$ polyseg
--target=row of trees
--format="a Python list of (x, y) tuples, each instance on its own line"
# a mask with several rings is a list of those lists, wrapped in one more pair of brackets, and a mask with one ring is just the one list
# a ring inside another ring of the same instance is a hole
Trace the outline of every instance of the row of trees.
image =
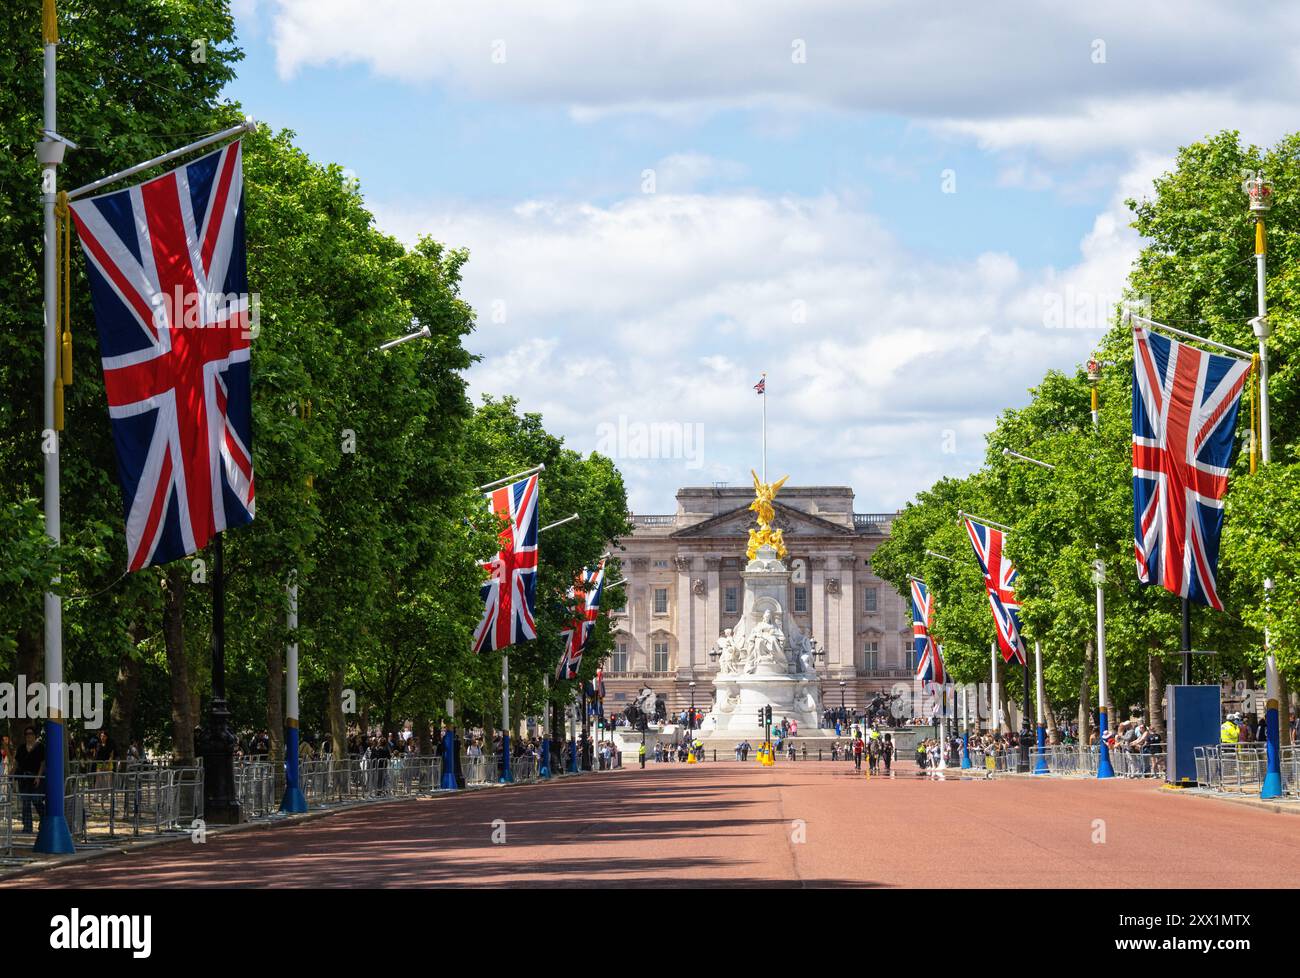
[[(512, 714), (540, 713), (544, 706), (543, 675), (555, 669), (572, 576), (628, 531), (623, 480), (608, 458), (573, 452), (510, 399), (470, 403), (462, 374), (474, 358), (464, 345), (475, 316), (458, 292), (467, 254), (426, 238), (409, 248), (377, 229), (357, 187), (338, 166), (316, 163), (294, 144), (292, 134), (261, 128), (243, 140), (249, 278), (260, 295), (260, 322), (252, 353), (257, 518), (252, 525), (226, 534), (227, 688), (240, 728), (265, 727), (278, 747), (282, 728), (286, 585), (293, 574), (299, 586), (303, 726), (343, 738), (350, 703), (365, 721), (391, 729), (409, 718), (423, 734), (453, 697), (461, 719), (490, 724), (499, 709), (500, 663), (468, 651), (480, 613), (481, 562), (495, 550), (498, 525), (473, 487), (538, 463), (546, 464), (540, 500), (543, 524), (577, 510), (583, 518), (545, 535), (539, 579), (539, 640), (512, 651)], [(42, 594), (59, 571), (65, 603), (65, 679), (104, 683), (112, 698), (111, 731), (119, 745), (137, 737), (189, 757), (210, 680), (211, 573), (207, 555), (126, 575), (122, 508), (87, 287), (78, 253), (73, 260), (74, 385), (68, 390), (62, 449), (64, 546), (52, 548), (41, 527), (42, 379), (39, 172), (30, 148), (41, 127), (40, 11), (29, 4), (3, 4), (4, 35), (18, 40), (0, 62), (0, 125), (8, 150), (0, 160), (0, 273), (10, 300), (0, 313), (0, 660), (7, 678), (42, 676)], [(59, 129), (84, 147), (68, 154), (59, 181), (74, 187), (239, 120), (242, 108), (220, 97), (240, 57), (227, 4), (198, 0), (64, 0), (61, 6)], [(579, 679), (589, 679), (612, 642), (602, 622)], [(432, 337), (378, 353), (379, 344), (412, 329), (427, 325)], [(548, 695), (558, 700), (573, 691), (562, 683)]]
[[(1180, 605), (1175, 594), (1139, 585), (1134, 571), (1131, 478), (1132, 335), (1120, 318), (1100, 341), (1100, 423), (1091, 424), (1089, 380), (1084, 371), (1049, 373), (1032, 392), (1027, 406), (1003, 413), (989, 437), (985, 464), (969, 477), (944, 479), (918, 495), (894, 523), (891, 539), (872, 557), (875, 571), (906, 594), (908, 573), (925, 578), (936, 596), (936, 631), (958, 682), (987, 679), (993, 625), (980, 574), (957, 516), (959, 509), (1013, 526), (1007, 548), (1018, 566), (1026, 640), (1042, 642), (1050, 719), (1076, 707), (1083, 730), (1096, 697), (1093, 561), (1105, 560), (1108, 680), (1113, 706), (1144, 706), (1159, 725), (1164, 684), (1179, 671)], [(1241, 145), (1237, 133), (1225, 132), (1181, 149), (1175, 169), (1156, 180), (1153, 197), (1129, 203), (1137, 230), (1148, 240), (1126, 283), (1131, 298), (1149, 308), (1153, 319), (1247, 350), (1256, 345), (1248, 320), (1255, 315), (1254, 232), (1242, 187), (1242, 171), (1262, 168), (1275, 180), (1276, 204), (1269, 218), (1268, 301), (1274, 332), (1269, 341), (1273, 463), (1249, 474), (1249, 451), (1239, 451), (1230, 478), (1218, 581), (1226, 612), (1193, 607), (1193, 648), (1217, 650), (1217, 657), (1195, 657), (1194, 682), (1241, 678), (1262, 689), (1266, 628), (1283, 677), (1290, 685), (1300, 678), (1300, 465), (1297, 461), (1299, 332), (1296, 325), (1296, 261), (1300, 238), (1300, 136), (1289, 136), (1268, 151)], [(1056, 465), (1051, 472), (1004, 454), (1006, 448)], [(1244, 402), (1237, 438), (1244, 448), (1250, 439), (1249, 408)], [(1019, 702), (1019, 668), (1002, 680)], [(951, 563), (928, 556), (928, 549), (957, 558)], [(1266, 577), (1276, 583), (1270, 601), (1264, 585)]]

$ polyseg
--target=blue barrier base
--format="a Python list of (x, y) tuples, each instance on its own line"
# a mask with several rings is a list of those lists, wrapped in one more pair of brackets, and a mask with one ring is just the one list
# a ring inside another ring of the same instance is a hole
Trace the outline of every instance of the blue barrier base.
[(287, 785), (280, 806), (280, 811), (287, 814), (296, 814), (308, 812), (308, 807), (301, 789), (296, 785)]
[(539, 760), (538, 775), (539, 779), (549, 779), (551, 776), (550, 759), (551, 743), (548, 737), (542, 740), (541, 753)]
[(1046, 740), (1045, 728), (1042, 724), (1037, 727), (1037, 739), (1038, 757), (1035, 765), (1034, 774), (1049, 774), (1050, 770), (1046, 762), (1045, 754)]
[(37, 837), (32, 851), (45, 854), (72, 854), (75, 849), (67, 821), (63, 814), (53, 815), (48, 814), (41, 818)]
[(506, 784), (513, 783), (513, 776), (511, 766), (510, 739), (509, 734), (503, 734), (502, 741), (502, 772), (498, 782), (500, 784)]

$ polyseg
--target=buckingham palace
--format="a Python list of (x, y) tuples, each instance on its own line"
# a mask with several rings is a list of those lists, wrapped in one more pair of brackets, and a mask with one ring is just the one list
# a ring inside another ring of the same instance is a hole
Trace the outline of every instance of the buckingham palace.
[[(715, 665), (708, 657), (723, 630), (735, 626), (740, 616), (747, 535), (755, 520), (748, 507), (755, 494), (751, 486), (684, 487), (677, 492), (675, 513), (631, 516), (635, 529), (619, 556), (626, 583), (627, 606), (613, 611), (615, 650), (605, 664), (607, 710), (618, 711), (645, 685), (673, 712), (694, 703), (705, 710), (711, 703)], [(789, 606), (800, 629), (824, 651), (817, 665), (825, 707), (862, 706), (874, 692), (910, 679), (914, 670), (909, 609), (892, 586), (873, 575), (871, 555), (888, 534), (894, 513), (854, 513), (852, 488), (785, 486), (776, 501), (774, 527), (783, 531), (791, 580)]]

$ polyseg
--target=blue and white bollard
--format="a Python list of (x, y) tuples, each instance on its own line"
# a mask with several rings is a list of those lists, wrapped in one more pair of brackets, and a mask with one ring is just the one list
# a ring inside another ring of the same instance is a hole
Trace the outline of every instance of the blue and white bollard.
[(288, 644), (286, 650), (286, 751), (284, 760), (286, 784), (279, 811), (289, 814), (306, 813), (308, 807), (300, 786), (299, 747), (299, 680), (298, 645), (296, 641), (298, 595), (296, 576), (291, 574), (287, 589), (287, 626), (295, 640)]
[(443, 756), (442, 771), (440, 781), (440, 787), (445, 790), (457, 790), (459, 786), (456, 777), (456, 752), (454, 728), (449, 726), (443, 735)]
[(1266, 771), (1260, 795), (1261, 799), (1277, 798), (1283, 796), (1283, 786), (1280, 767), (1280, 755), (1279, 688), (1275, 657), (1271, 654), (1266, 657), (1266, 696), (1267, 700), (1265, 720), (1266, 728)]

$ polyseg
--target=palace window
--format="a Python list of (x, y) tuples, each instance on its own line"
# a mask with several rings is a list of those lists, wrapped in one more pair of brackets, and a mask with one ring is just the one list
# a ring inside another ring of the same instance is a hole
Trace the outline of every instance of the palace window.
[(612, 657), (612, 672), (619, 673), (628, 671), (628, 655), (626, 642), (619, 642)]
[(665, 559), (657, 559), (652, 562), (653, 569), (668, 569), (668, 561)]
[(729, 586), (724, 589), (724, 613), (730, 614), (734, 614), (738, 612), (738, 588), (735, 586)]
[(879, 643), (875, 641), (865, 643), (864, 654), (864, 666), (867, 671), (874, 672), (879, 669)]
[(904, 656), (907, 669), (912, 672), (915, 672), (917, 665), (917, 656), (914, 644), (910, 642), (905, 642)]
[(660, 615), (667, 614), (668, 610), (668, 588), (654, 588), (653, 609), (654, 614)]
[(653, 671), (660, 673), (669, 671), (669, 646), (667, 641), (657, 641), (653, 643)]
[(864, 611), (868, 613), (876, 613), (878, 610), (878, 588), (874, 587), (869, 587), (864, 590)]
[(808, 592), (806, 586), (798, 586), (794, 588), (794, 611), (797, 613), (806, 613), (808, 610)]

